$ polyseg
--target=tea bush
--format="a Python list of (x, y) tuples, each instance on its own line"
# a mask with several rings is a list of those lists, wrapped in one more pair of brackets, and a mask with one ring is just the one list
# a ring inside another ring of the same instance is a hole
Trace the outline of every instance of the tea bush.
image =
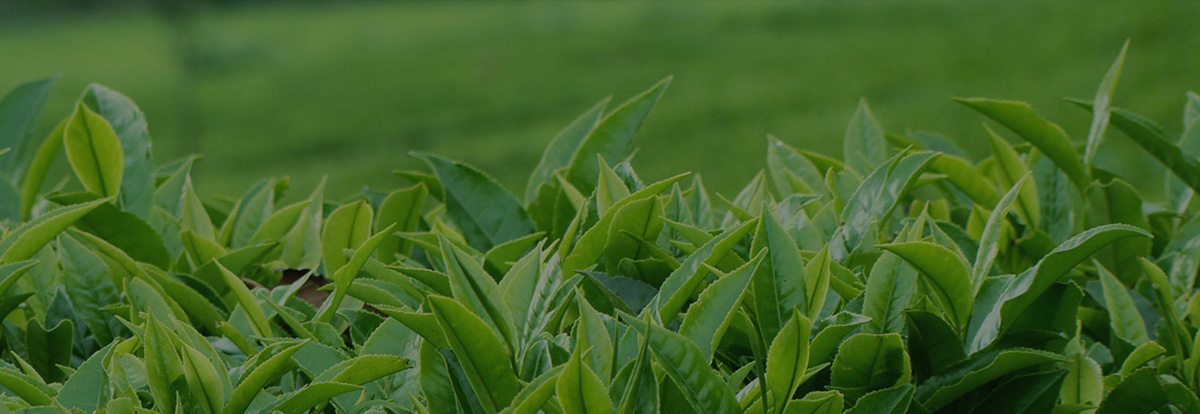
[[(765, 169), (731, 199), (707, 191), (700, 178), (683, 174), (653, 183), (642, 182), (629, 163), (634, 133), (668, 86), (670, 77), (614, 109), (603, 100), (564, 128), (545, 151), (520, 199), (470, 165), (429, 154), (413, 154), (428, 163), (428, 171), (397, 171), (413, 185), (386, 193), (367, 190), (348, 202), (327, 201), (321, 184), (300, 201), (284, 205), (288, 179), (263, 179), (236, 200), (199, 196), (189, 176), (194, 158), (156, 165), (143, 114), (127, 97), (97, 84), (86, 88), (76, 107), (41, 141), (29, 136), (55, 78), (26, 83), (0, 101), (0, 313), (3, 317), (0, 410), (21, 412), (190, 413), (609, 413), (934, 413), (1200, 413), (1200, 298), (1194, 286), (1200, 255), (1200, 218), (1191, 202), (1200, 180), (1200, 96), (1189, 94), (1183, 137), (1169, 139), (1153, 121), (1110, 103), (1125, 53), (1121, 53), (1091, 101), (1071, 100), (1095, 117), (1081, 149), (1063, 129), (1020, 102), (973, 98), (957, 100), (1022, 140), (1016, 146), (990, 125), (984, 127), (992, 156), (974, 162), (952, 143), (932, 136), (887, 134), (862, 102), (846, 132), (843, 160), (793, 148), (770, 136)], [(1164, 203), (1147, 203), (1126, 180), (1092, 164), (1096, 150), (1110, 125), (1168, 167)], [(58, 154), (64, 153), (74, 178), (45, 180)]]

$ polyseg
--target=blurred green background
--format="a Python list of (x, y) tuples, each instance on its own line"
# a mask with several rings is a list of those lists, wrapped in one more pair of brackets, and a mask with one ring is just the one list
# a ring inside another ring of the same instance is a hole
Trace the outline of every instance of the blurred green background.
[[(671, 73), (675, 80), (640, 132), (635, 166), (645, 180), (654, 180), (685, 170), (699, 171), (711, 188), (730, 196), (764, 164), (765, 135), (771, 133), (796, 146), (840, 156), (843, 131), (860, 97), (865, 97), (888, 132), (928, 130), (953, 138), (977, 157), (984, 155), (982, 117), (947, 99), (959, 95), (1025, 100), (1081, 141), (1091, 116), (1061, 100), (1063, 96), (1089, 98), (1126, 38), (1132, 44), (1114, 101), (1152, 117), (1177, 137), (1186, 90), (1200, 90), (1200, 2), (950, 2), (886, 3), (673, 2), (507, 3), (262, 2), (245, 5), (201, 4), (186, 14), (169, 14), (143, 3), (140, 7), (105, 5), (80, 10), (61, 0), (54, 11), (11, 11), (0, 18), (0, 90), (55, 73), (63, 74), (42, 117), (41, 135), (66, 114), (86, 83), (97, 82), (126, 93), (145, 110), (155, 139), (155, 157), (161, 163), (192, 152), (205, 155), (194, 171), (200, 191), (236, 195), (263, 176), (289, 175), (298, 193), (307, 193), (322, 175), (329, 175), (331, 196), (350, 196), (365, 185), (384, 190), (405, 184), (392, 170), (421, 167), (408, 151), (434, 152), (479, 166), (518, 194), (548, 141), (577, 115), (608, 94), (619, 103)], [(1143, 172), (1154, 162), (1135, 154), (1117, 131), (1111, 131), (1097, 163), (1116, 170)]]

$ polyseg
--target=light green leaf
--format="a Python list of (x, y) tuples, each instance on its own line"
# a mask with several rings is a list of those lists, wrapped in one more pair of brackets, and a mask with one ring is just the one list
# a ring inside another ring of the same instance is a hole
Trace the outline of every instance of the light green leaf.
[(542, 407), (554, 396), (559, 377), (564, 370), (564, 366), (558, 366), (547, 371), (536, 378), (528, 384), (522, 390), (514, 399), (513, 405), (500, 412), (506, 414), (537, 414)]
[(325, 221), (321, 237), (322, 254), (326, 276), (331, 276), (347, 263), (348, 257), (342, 252), (346, 249), (357, 249), (371, 234), (373, 211), (369, 203), (365, 201), (358, 201), (340, 207), (334, 210)]
[(709, 273), (709, 267), (717, 264), (756, 226), (757, 219), (743, 223), (739, 226), (728, 229), (699, 248), (685, 259), (677, 269), (670, 274), (662, 284), (656, 297), (649, 305), (652, 312), (657, 311), (656, 317), (664, 321), (672, 320), (704, 279)]
[(180, 226), (182, 230), (191, 231), (203, 238), (216, 243), (217, 236), (213, 222), (196, 192), (192, 184), (190, 176), (184, 177), (183, 192), (183, 197), (180, 203), (179, 212)]
[(766, 259), (754, 274), (751, 280), (753, 295), (753, 307), (759, 332), (765, 343), (770, 343), (786, 321), (791, 317), (792, 310), (797, 307), (807, 314), (811, 307), (807, 296), (810, 291), (807, 286), (809, 277), (803, 264), (799, 249), (782, 226), (764, 205), (751, 247), (750, 252), (757, 255), (766, 250)]
[(9, 264), (30, 258), (39, 250), (78, 220), (102, 204), (112, 201), (111, 197), (86, 203), (58, 208), (31, 221), (25, 223), (0, 240), (0, 251), (4, 252), (0, 257), (0, 264)]
[(289, 182), (286, 177), (282, 179), (273, 178), (262, 180), (245, 193), (235, 205), (220, 233), (218, 241), (232, 248), (240, 248), (249, 244), (254, 234), (273, 213), (276, 198), (281, 186), (285, 189)]
[[(224, 406), (223, 414), (235, 414), (244, 413), (258, 393), (263, 390), (273, 378), (277, 378), (295, 364), (292, 357), (301, 347), (309, 342), (305, 341), (300, 343), (288, 344), (282, 347), (274, 348), (274, 354), (255, 365), (253, 369), (244, 374), (235, 388), (234, 388), (228, 403)], [(265, 348), (263, 352), (267, 352)]]
[(1071, 269), (1100, 249), (1117, 240), (1135, 236), (1150, 237), (1149, 233), (1135, 227), (1119, 224), (1111, 224), (1095, 227), (1079, 234), (1060, 245), (1040, 260), (1036, 266), (1019, 274), (1005, 294), (1001, 313), (1004, 327), (1008, 326), (1039, 296)]
[(602, 215), (616, 202), (632, 194), (621, 178), (604, 160), (603, 157), (597, 154), (598, 159), (597, 164), (600, 170), (595, 194), (596, 196), (596, 202), (597, 214)]
[(846, 412), (846, 414), (904, 414), (909, 412), (910, 405), (914, 394), (914, 387), (910, 384), (901, 384), (894, 387), (884, 389), (872, 392), (859, 398), (854, 407)]
[(313, 380), (319, 382), (328, 381), (359, 385), (365, 384), (404, 370), (411, 367), (409, 360), (392, 355), (376, 354), (364, 354), (344, 361), (327, 369)]
[(312, 202), (305, 200), (281, 208), (270, 214), (255, 231), (248, 242), (254, 243), (271, 240), (277, 240), (283, 238), (286, 234), (297, 222), (301, 216)]
[(683, 396), (696, 412), (705, 413), (733, 414), (741, 412), (737, 398), (718, 373), (709, 367), (708, 361), (692, 341), (663, 327), (651, 324), (626, 315), (621, 315), (626, 323), (645, 335), (659, 365), (683, 392)]
[(579, 320), (576, 326), (575, 341), (577, 350), (581, 349), (593, 374), (606, 381), (610, 379), (613, 373), (612, 371), (614, 352), (613, 340), (599, 312), (595, 310), (581, 292), (576, 294), (579, 311)]
[(785, 414), (842, 414), (844, 407), (844, 397), (839, 391), (814, 391), (805, 395), (802, 399), (789, 401), (782, 412)]
[(604, 117), (579, 144), (575, 150), (567, 167), (566, 179), (584, 194), (589, 194), (595, 189), (599, 173), (597, 162), (597, 154), (610, 163), (616, 163), (627, 155), (635, 133), (671, 82), (672, 77), (668, 76), (647, 90), (622, 104)]
[(1036, 185), (1027, 179), (1031, 176), (1027, 174), (1016, 181), (1013, 185), (1000, 200), (990, 214), (980, 238), (980, 243), (971, 273), (971, 280), (973, 287), (973, 296), (979, 291), (984, 279), (990, 271), (999, 250), (999, 238), (1010, 209), (1014, 202), (1024, 190), (1025, 186)]
[(681, 174), (676, 176), (657, 182), (646, 187), (617, 202), (590, 228), (583, 233), (568, 254), (562, 260), (562, 266), (564, 273), (569, 273), (586, 268), (594, 264), (602, 255), (617, 213), (622, 207), (633, 202), (650, 198), (668, 189), (673, 184), (688, 174)]
[(993, 208), (1000, 199), (1000, 195), (991, 181), (983, 175), (967, 160), (956, 156), (944, 153), (938, 153), (928, 167), (933, 171), (946, 175), (948, 181), (965, 194), (977, 204), (989, 209)]
[[(334, 286), (334, 292), (322, 306), (318, 313), (316, 320), (320, 322), (330, 322), (334, 314), (339, 308), (352, 283), (383, 239), (392, 233), (393, 224), (382, 231), (368, 238), (360, 244), (346, 263), (334, 272), (332, 279)], [(370, 232), (369, 226), (366, 232)]]
[(67, 408), (74, 408), (94, 413), (108, 397), (109, 375), (103, 364), (103, 360), (109, 357), (111, 350), (115, 347), (115, 343), (110, 343), (87, 358), (71, 376), (64, 382), (57, 398), (58, 402)]
[(604, 385), (588, 364), (582, 362), (582, 355), (585, 351), (582, 342), (576, 345), (575, 351), (557, 379), (556, 387), (558, 399), (565, 414), (613, 413), (612, 402)]
[(1128, 378), (1131, 374), (1144, 365), (1158, 357), (1166, 354), (1167, 350), (1156, 342), (1150, 341), (1142, 344), (1133, 350), (1122, 364), (1120, 370), (1120, 377), (1123, 379)]
[[(651, 197), (622, 204), (613, 217), (604, 251), (606, 267), (610, 274), (622, 274), (619, 263), (623, 260), (637, 260), (649, 258), (653, 249), (640, 241), (645, 240), (656, 240), (664, 225), (662, 204), (657, 197)], [(625, 274), (633, 278), (642, 279), (639, 274)]]
[(224, 386), (221, 380), (227, 380), (224, 373), (219, 374), (213, 364), (203, 353), (186, 344), (182, 344), (182, 359), (184, 375), (188, 384), (187, 389), (191, 395), (193, 403), (198, 406), (201, 412), (211, 414), (220, 412), (225, 403)]
[(90, 84), (81, 98), (81, 102), (101, 116), (111, 125), (119, 141), (123, 156), (123, 169), (118, 202), (122, 209), (132, 213), (144, 220), (149, 220), (155, 196), (154, 166), (151, 151), (151, 140), (144, 115), (131, 99), (113, 90), (97, 84)]
[(1037, 148), (1054, 162), (1071, 180), (1079, 191), (1084, 191), (1091, 180), (1085, 165), (1075, 150), (1070, 138), (1061, 127), (1044, 119), (1036, 113), (1030, 105), (1023, 102), (996, 100), (980, 98), (959, 98), (955, 100), (985, 115), (1008, 128)]
[(1071, 360), (1060, 364), (1069, 370), (1060, 393), (1063, 404), (1098, 405), (1103, 398), (1104, 388), (1102, 371), (1098, 363), (1091, 358), (1081, 354), (1071, 355)]
[(257, 335), (264, 338), (269, 338), (275, 336), (263, 309), (256, 298), (246, 286), (240, 277), (227, 269), (218, 261), (213, 261), (217, 267), (229, 289), (233, 292), (235, 298), (250, 319), (251, 325)]
[(301, 214), (296, 223), (280, 241), (282, 249), (280, 259), (284, 263), (293, 268), (308, 269), (315, 269), (320, 265), (323, 246), (321, 240), (322, 221), (324, 209), (324, 190), (326, 179), (322, 179), (307, 200), (309, 204)]
[[(383, 228), (395, 224), (395, 231), (404, 232), (411, 232), (418, 231), (425, 202), (429, 193), (428, 188), (422, 183), (418, 183), (414, 186), (394, 191), (381, 203), (375, 222), (375, 231), (380, 232)], [(385, 264), (394, 262), (397, 254), (407, 255), (411, 253), (412, 243), (394, 235), (388, 235), (376, 250), (376, 257)]]
[(767, 135), (767, 166), (770, 178), (779, 196), (783, 197), (794, 193), (823, 195), (827, 194), (822, 173), (816, 166), (799, 152), (774, 136)]
[(1142, 345), (1150, 340), (1143, 320), (1132, 297), (1121, 282), (1109, 271), (1098, 262), (1094, 262), (1101, 284), (1112, 331), (1116, 336), (1135, 345)]
[[(835, 242), (843, 244), (846, 254), (856, 251), (869, 234), (882, 227), (901, 199), (913, 185), (936, 154), (929, 152), (899, 153), (887, 163), (879, 166), (861, 183), (847, 201), (841, 215), (842, 225), (839, 229), (843, 239)], [(834, 254), (835, 259), (840, 260), (844, 258), (844, 254)]]
[(1093, 117), (1086, 143), (1084, 162), (1088, 167), (1092, 166), (1095, 155), (1098, 149), (1109, 121), (1110, 116), (1109, 105), (1120, 75), (1129, 44), (1127, 39), (1119, 55), (1109, 68), (1099, 86), (1095, 95)]
[(181, 390), (183, 386), (182, 382), (185, 375), (182, 361), (173, 342), (162, 323), (158, 322), (154, 313), (150, 313), (145, 328), (145, 334), (142, 340), (144, 344), (144, 358), (148, 383), (156, 408), (165, 412), (173, 411), (176, 403), (176, 391)]
[(452, 350), (459, 360), (470, 384), (484, 408), (490, 412), (495, 412), (511, 403), (522, 387), (511, 366), (510, 355), (505, 344), (485, 322), (461, 304), (453, 299), (437, 296), (429, 296), (428, 304)]
[(451, 290), (455, 299), (468, 308), (490, 326), (493, 332), (501, 338), (510, 350), (516, 348), (517, 342), (515, 322), (510, 309), (506, 306), (498, 286), (478, 261), (439, 234), (439, 241), (443, 255), (443, 260), (446, 264)]
[(46, 176), (63, 144), (66, 127), (72, 117), (68, 117), (58, 122), (41, 144), (33, 157), (27, 170), (21, 192), (21, 217), (24, 221), (28, 219)]
[(698, 300), (689, 307), (679, 328), (679, 334), (695, 343), (704, 358), (711, 359), (714, 351), (732, 320), (737, 308), (741, 302), (750, 279), (764, 261), (765, 252), (761, 252), (743, 266), (719, 278), (701, 292)]
[(36, 379), (11, 368), (0, 367), (0, 385), (10, 391), (16, 396), (31, 405), (38, 406), (47, 406), (55, 403), (54, 397), (55, 391), (40, 381)]
[(298, 414), (306, 412), (317, 406), (328, 402), (333, 398), (346, 393), (363, 390), (362, 386), (357, 385), (332, 382), (321, 382), (309, 384), (290, 396), (271, 410), (289, 414)]
[(538, 232), (516, 239), (512, 240), (496, 246), (484, 254), (484, 261), (485, 269), (494, 275), (500, 276), (506, 274), (519, 259), (537, 243), (545, 238), (545, 232)]
[(116, 196), (119, 192), (124, 168), (121, 144), (111, 125), (101, 116), (94, 112), (81, 102), (64, 129), (64, 144), (71, 166), (79, 180), (88, 191), (103, 197)]
[[(1028, 165), (1022, 160), (1014, 149), (1001, 137), (985, 125), (985, 129), (995, 158), (996, 174), (997, 181), (1001, 188), (1011, 193), (1013, 188), (1017, 188), (1016, 183), (1025, 177), (1031, 175)], [(1038, 189), (1035, 180), (1029, 180), (1018, 189), (1018, 212), (1025, 221), (1026, 225), (1035, 227), (1040, 225), (1040, 201), (1038, 197)]]
[(791, 407), (787, 402), (800, 385), (808, 366), (809, 360), (809, 343), (811, 323), (798, 309), (794, 309), (791, 317), (779, 332), (769, 346), (766, 361), (765, 382), (768, 396), (772, 399), (772, 406), (781, 409), (786, 406)]
[(910, 382), (911, 376), (911, 363), (904, 347), (902, 338), (898, 333), (880, 334), (859, 333), (852, 336), (842, 343), (832, 365), (831, 386), (843, 392), (849, 400), (856, 400), (868, 392)]
[(969, 320), (974, 298), (974, 291), (970, 277), (970, 270), (958, 255), (949, 249), (938, 244), (921, 241), (878, 245), (883, 249), (896, 254), (919, 270), (921, 274), (926, 276), (930, 286), (949, 319), (958, 330), (965, 328)]
[(867, 280), (864, 296), (863, 314), (871, 319), (864, 328), (865, 332), (877, 333), (900, 332), (904, 325), (903, 310), (906, 306), (917, 285), (917, 271), (893, 253), (886, 252), (881, 255), (872, 268)]

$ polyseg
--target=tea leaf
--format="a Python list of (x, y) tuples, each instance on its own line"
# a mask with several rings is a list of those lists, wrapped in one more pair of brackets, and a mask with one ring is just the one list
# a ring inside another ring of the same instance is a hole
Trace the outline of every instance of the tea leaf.
[(469, 244), (478, 250), (485, 251), (499, 244), (533, 233), (535, 229), (535, 225), (518, 200), (489, 176), (468, 165), (427, 154), (414, 154), (428, 163), (446, 190), (445, 203), (448, 215), (460, 229)]
[(614, 163), (625, 157), (636, 131), (672, 81), (673, 77), (668, 76), (647, 90), (625, 102), (611, 112), (605, 115), (578, 145), (571, 157), (566, 173), (566, 179), (584, 194), (591, 193), (596, 187), (599, 170), (597, 163), (597, 154), (610, 163)]
[(783, 326), (769, 347), (766, 362), (765, 382), (768, 396), (773, 397), (772, 406), (777, 407), (792, 406), (786, 403), (800, 385), (809, 364), (808, 357), (809, 346), (808, 342), (811, 322), (796, 308), (791, 317)]
[(81, 102), (64, 128), (64, 144), (69, 161), (77, 177), (87, 190), (102, 197), (113, 197), (119, 193), (124, 167), (120, 141), (112, 127), (104, 118), (94, 112)]
[(865, 98), (859, 101), (858, 106), (846, 130), (843, 142), (843, 152), (846, 163), (849, 167), (860, 173), (866, 173), (874, 170), (888, 158), (886, 144), (882, 128), (871, 112)]
[(62, 207), (23, 224), (0, 240), (0, 251), (4, 252), (0, 257), (0, 264), (10, 264), (30, 258), (39, 250), (82, 217), (105, 203), (112, 201), (111, 197), (80, 204)]
[(1108, 70), (1100, 84), (1095, 95), (1093, 117), (1086, 143), (1084, 162), (1088, 167), (1092, 166), (1094, 158), (1104, 134), (1110, 118), (1109, 105), (1118, 81), (1129, 45), (1129, 40), (1127, 39), (1120, 53)]
[(6, 157), (0, 157), (0, 170), (11, 176), (17, 165), (14, 161), (22, 160), (25, 147), (30, 144), (29, 138), (37, 124), (38, 118), (51, 90), (61, 74), (57, 74), (49, 77), (20, 84), (8, 92), (0, 101), (0, 148), (11, 148), (14, 156)]
[(1030, 105), (1023, 102), (996, 100), (980, 98), (958, 98), (954, 100), (979, 112), (1010, 129), (1049, 157), (1071, 180), (1079, 191), (1084, 191), (1090, 179), (1086, 166), (1075, 150), (1070, 138), (1061, 127), (1044, 119), (1034, 111)]
[(725, 384), (719, 375), (709, 367), (706, 359), (696, 345), (683, 336), (656, 325), (651, 324), (623, 315), (622, 319), (636, 330), (644, 334), (660, 366), (683, 392), (683, 396), (691, 407), (698, 412), (711, 413), (735, 413), (741, 410), (735, 395)]
[(915, 267), (925, 276), (950, 320), (956, 328), (961, 329), (967, 325), (974, 300), (974, 295), (968, 267), (954, 252), (938, 244), (920, 241), (878, 245), (883, 249), (896, 254)]
[(490, 412), (495, 412), (511, 403), (520, 390), (521, 385), (510, 365), (510, 356), (504, 343), (485, 322), (454, 299), (436, 296), (429, 296), (428, 303), (441, 329), (451, 348), (462, 363), (462, 367), (472, 388), (476, 393), (483, 407)]
[(576, 349), (558, 377), (556, 384), (557, 395), (565, 414), (613, 413), (612, 402), (607, 393), (606, 388), (599, 378), (587, 364), (582, 363), (581, 354), (585, 352), (581, 343)]

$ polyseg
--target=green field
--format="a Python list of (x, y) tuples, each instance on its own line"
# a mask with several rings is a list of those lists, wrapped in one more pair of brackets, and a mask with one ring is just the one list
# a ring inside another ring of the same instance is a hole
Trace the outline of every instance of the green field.
[[(277, 4), (204, 11), (194, 19), (201, 59), (195, 65), (195, 83), (187, 83), (172, 47), (172, 29), (154, 14), (131, 10), (50, 18), (9, 18), (0, 25), (0, 90), (57, 72), (64, 73), (45, 113), (40, 135), (65, 114), (85, 84), (96, 81), (126, 93), (146, 110), (160, 163), (192, 151), (205, 154), (195, 173), (205, 193), (237, 194), (261, 176), (289, 175), (302, 194), (328, 173), (332, 196), (350, 196), (364, 184), (389, 189), (404, 183), (390, 171), (420, 166), (408, 151), (430, 151), (466, 161), (492, 173), (518, 195), (547, 141), (578, 114), (606, 95), (621, 101), (670, 74), (674, 82), (641, 131), (635, 167), (650, 180), (688, 169), (700, 172), (711, 187), (728, 195), (764, 165), (765, 135), (771, 133), (794, 145), (838, 156), (843, 131), (860, 96), (868, 99), (877, 117), (891, 133), (919, 129), (943, 133), (982, 157), (982, 118), (947, 99), (954, 96), (982, 96), (1027, 100), (1082, 142), (1091, 116), (1059, 100), (1067, 96), (1089, 98), (1126, 38), (1132, 44), (1115, 102), (1154, 117), (1177, 136), (1184, 90), (1200, 90), (1200, 31), (1195, 29), (1200, 3), (1107, 2), (933, 3), (600, 3), (454, 3)], [(1098, 164), (1125, 172), (1153, 162), (1120, 156), (1126, 147), (1113, 131)], [(199, 128), (185, 127), (179, 116), (195, 105)]]

